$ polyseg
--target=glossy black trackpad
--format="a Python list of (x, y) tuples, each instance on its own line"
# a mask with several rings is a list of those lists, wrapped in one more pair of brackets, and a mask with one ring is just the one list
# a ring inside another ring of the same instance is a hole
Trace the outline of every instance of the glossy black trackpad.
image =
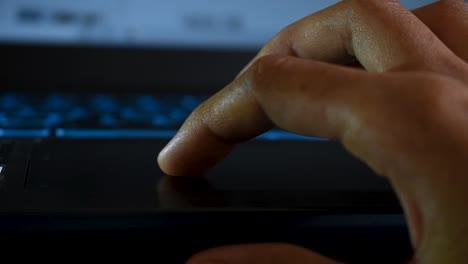
[[(64, 200), (62, 206), (67, 206), (65, 200), (74, 201), (75, 205), (83, 206), (132, 207), (157, 207), (161, 201), (160, 184), (165, 177), (157, 166), (156, 157), (166, 142), (160, 141), (136, 140), (74, 141), (46, 141), (35, 146), (30, 163), (28, 176), (25, 188), (46, 195), (55, 195), (54, 204)], [(227, 158), (203, 177), (204, 184), (220, 197), (232, 197), (233, 193), (244, 193), (236, 198), (249, 196), (266, 197), (279, 197), (287, 193), (300, 198), (300, 193), (313, 194), (326, 194), (332, 197), (334, 192), (377, 192), (389, 190), (389, 186), (384, 178), (376, 176), (369, 168), (346, 152), (337, 142), (271, 142), (257, 141), (241, 145), (234, 150)], [(208, 193), (204, 191), (198, 194)]]
[(157, 166), (156, 159), (157, 149), (162, 146), (162, 142), (122, 141), (92, 141), (88, 140), (80, 141), (75, 140), (71, 141), (61, 140), (59, 141), (47, 141), (35, 146), (30, 162), (28, 179), (26, 185), (27, 189), (55, 189), (71, 191), (77, 190), (86, 192), (95, 191), (117, 191), (135, 189), (145, 189), (156, 184), (158, 179), (162, 174)]

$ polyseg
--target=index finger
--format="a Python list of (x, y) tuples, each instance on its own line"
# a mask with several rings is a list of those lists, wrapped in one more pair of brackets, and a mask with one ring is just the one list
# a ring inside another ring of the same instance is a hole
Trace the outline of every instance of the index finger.
[[(364, 67), (372, 71), (381, 71), (408, 65), (414, 67), (428, 65), (425, 61), (428, 53), (432, 54), (431, 59), (435, 59), (446, 51), (438, 39), (413, 15), (397, 1), (370, 1), (356, 0), (342, 2), (326, 10), (311, 16), (295, 24), (281, 33), (260, 52), (259, 57), (269, 53), (296, 55), (305, 58), (332, 61), (352, 55), (356, 56)], [(257, 97), (252, 94), (255, 84), (251, 83), (261, 69), (260, 65), (269, 66), (261, 61), (257, 68), (237, 79), (200, 106), (190, 115), (178, 133), (161, 152), (158, 158), (159, 165), (168, 175), (199, 175), (225, 157), (237, 143), (246, 141), (271, 128), (276, 124), (283, 128), (290, 127), (298, 133), (304, 133), (300, 125), (308, 120), (289, 119), (284, 114), (292, 111), (284, 111), (282, 119), (272, 120), (265, 108), (269, 105), (262, 105)], [(318, 92), (331, 89), (332, 94), (339, 87), (357, 87), (366, 83), (362, 76), (365, 72), (339, 70), (328, 65), (320, 64), (319, 66), (300, 68), (312, 71), (294, 75), (294, 71), (276, 72), (277, 76), (271, 74), (271, 82), (277, 82), (268, 89), (282, 89), (289, 85), (292, 92), (304, 93), (313, 92), (304, 90), (304, 81), (317, 82)], [(342, 115), (333, 125), (324, 119), (314, 120), (314, 127), (330, 128), (319, 131), (312, 129), (306, 132), (317, 133), (313, 136), (334, 137), (339, 135), (337, 126), (343, 125), (346, 121)], [(308, 102), (301, 101), (299, 107), (293, 108), (293, 104), (283, 105), (283, 109), (294, 109), (298, 111), (307, 105), (323, 105), (326, 101), (320, 96), (307, 97)], [(276, 98), (268, 104), (282, 104), (282, 98)], [(293, 98), (300, 98), (301, 94), (296, 94)], [(346, 105), (347, 101), (342, 101), (340, 105)], [(279, 120), (289, 123), (278, 124)], [(323, 72), (329, 77), (324, 79)]]
[(179, 132), (161, 152), (158, 158), (159, 165), (166, 174), (174, 176), (193, 176), (200, 175), (228, 154), (235, 145), (250, 139), (272, 128), (274, 124), (289, 131), (306, 135), (341, 139), (348, 129), (355, 127), (355, 99), (366, 95), (362, 88), (369, 87), (373, 80), (365, 71), (286, 56), (269, 55), (257, 60), (251, 67), (231, 84), (195, 109), (185, 122)]

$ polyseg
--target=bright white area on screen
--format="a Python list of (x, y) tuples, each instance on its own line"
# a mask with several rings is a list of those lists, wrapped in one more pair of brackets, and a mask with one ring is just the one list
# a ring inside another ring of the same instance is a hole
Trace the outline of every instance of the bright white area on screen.
[[(107, 44), (124, 45), (175, 46), (241, 48), (258, 48), (284, 27), (305, 16), (338, 2), (338, 0), (322, 0), (318, 1), (302, 0), (158, 0), (12, 0), (0, 0), (0, 41), (19, 42), (35, 42), (81, 44)], [(402, 2), (407, 8), (415, 8), (435, 1), (427, 0), (407, 0)]]

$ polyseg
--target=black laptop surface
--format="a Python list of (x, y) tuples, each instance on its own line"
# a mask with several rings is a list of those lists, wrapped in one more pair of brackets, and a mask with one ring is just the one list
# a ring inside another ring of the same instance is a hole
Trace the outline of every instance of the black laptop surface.
[[(312, 4), (302, 0), (286, 14), (279, 12), (287, 2), (272, 4), (269, 11), (242, 12), (243, 1), (225, 1), (212, 6), (173, 3), (129, 1), (126, 7), (103, 1), (98, 5), (49, 1), (45, 5), (35, 1), (0, 1), (0, 53), (4, 67), (0, 83), (0, 233), (7, 236), (34, 239), (58, 236), (87, 236), (108, 241), (120, 235), (135, 236), (150, 235), (168, 241), (193, 241), (182, 234), (212, 230), (215, 235), (197, 239), (197, 248), (187, 243), (187, 255), (199, 248), (236, 242), (279, 241), (307, 245), (344, 258), (354, 256), (356, 250), (392, 255), (389, 251), (375, 246), (375, 242), (399, 241), (398, 257), (410, 255), (404, 220), (399, 204), (386, 179), (376, 175), (363, 163), (350, 155), (338, 142), (317, 138), (308, 138), (275, 129), (237, 148), (222, 162), (202, 177), (189, 179), (171, 178), (162, 173), (156, 163), (157, 154), (175, 133), (183, 121), (198, 104), (230, 82), (265, 42), (282, 27), (299, 18), (333, 3)], [(347, 244), (352, 240), (356, 247), (344, 253), (331, 245)], [(264, 23), (269, 14), (276, 17), (275, 24)], [(245, 231), (240, 233), (231, 230), (238, 225)]]

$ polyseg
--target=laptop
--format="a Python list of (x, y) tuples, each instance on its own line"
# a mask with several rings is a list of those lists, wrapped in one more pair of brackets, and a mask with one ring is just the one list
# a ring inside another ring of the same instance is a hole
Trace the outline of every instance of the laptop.
[[(14, 240), (39, 244), (43, 241), (86, 241), (108, 245), (150, 236), (168, 247), (177, 246), (181, 250), (176, 261), (167, 255), (166, 263), (176, 263), (198, 250), (222, 244), (266, 241), (289, 242), (306, 246), (343, 260), (353, 260), (359, 247), (361, 261), (370, 251), (375, 256), (388, 255), (388, 262), (411, 255), (404, 218), (396, 197), (386, 179), (377, 175), (362, 162), (349, 154), (339, 143), (327, 139), (304, 137), (276, 128), (238, 147), (224, 160), (200, 178), (172, 178), (163, 174), (156, 164), (157, 154), (177, 131), (184, 120), (197, 105), (230, 82), (266, 41), (287, 24), (336, 2), (295, 0), (294, 5), (287, 1), (257, 1), (262, 8), (252, 8), (252, 1), (156, 1), (58, 1), (5, 1), (0, 1), (0, 56), (5, 67), (0, 79), (0, 234)], [(390, 251), (375, 244), (395, 242), (400, 243)], [(215, 235), (206, 235), (205, 230), (212, 230)], [(233, 232), (237, 225), (244, 232)], [(348, 245), (345, 251), (338, 244)]]

